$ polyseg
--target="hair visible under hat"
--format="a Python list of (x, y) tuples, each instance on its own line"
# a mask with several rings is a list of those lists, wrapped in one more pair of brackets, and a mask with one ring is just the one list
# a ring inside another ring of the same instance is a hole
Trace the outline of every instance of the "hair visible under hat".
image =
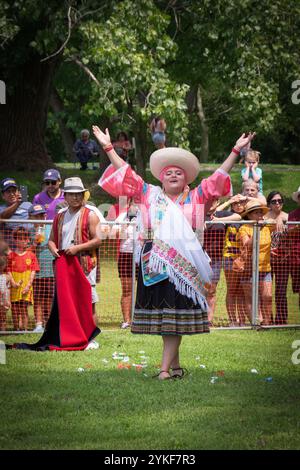
[(185, 172), (186, 176), (186, 181), (188, 185), (195, 180), (200, 170), (200, 165), (199, 161), (196, 156), (187, 150), (175, 147), (167, 147), (162, 149), (157, 150), (151, 154), (150, 159), (150, 171), (159, 181), (161, 172), (165, 167), (175, 166), (181, 168)]

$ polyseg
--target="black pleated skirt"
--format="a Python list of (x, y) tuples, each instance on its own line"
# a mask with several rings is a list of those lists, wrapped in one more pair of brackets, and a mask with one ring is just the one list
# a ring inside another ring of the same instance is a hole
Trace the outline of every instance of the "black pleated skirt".
[(150, 286), (145, 286), (143, 282), (142, 268), (140, 266), (139, 270), (136, 301), (133, 320), (131, 329), (132, 333), (141, 334), (170, 335), (188, 335), (205, 333), (209, 333), (209, 327), (207, 311), (204, 311), (199, 304), (194, 304), (193, 300), (179, 293), (175, 288), (174, 284), (167, 279), (159, 282)]

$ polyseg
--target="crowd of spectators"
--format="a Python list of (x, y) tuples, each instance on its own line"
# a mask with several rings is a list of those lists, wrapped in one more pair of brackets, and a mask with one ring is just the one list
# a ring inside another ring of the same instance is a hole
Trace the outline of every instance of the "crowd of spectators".
[[(217, 289), (223, 268), (226, 287), (226, 307), (229, 323), (233, 326), (242, 326), (251, 321), (252, 301), (252, 271), (253, 223), (259, 227), (259, 322), (263, 325), (275, 324), (279, 325), (288, 324), (288, 302), (287, 297), (288, 281), (291, 276), (293, 293), (299, 294), (300, 309), (300, 225), (287, 223), (300, 221), (300, 207), (289, 213), (284, 211), (284, 198), (280, 191), (274, 190), (264, 197), (262, 170), (258, 167), (260, 153), (250, 148), (244, 158), (244, 167), (241, 172), (241, 193), (230, 197), (226, 201), (214, 200), (206, 212), (203, 246), (210, 259), (213, 275), (207, 298), (209, 309), (209, 323), (213, 324), (216, 305)], [(35, 332), (43, 332), (49, 318), (54, 292), (53, 254), (49, 251), (48, 242), (52, 227), (44, 221), (53, 221), (55, 214), (67, 204), (61, 185), (62, 181), (57, 169), (48, 169), (42, 176), (42, 191), (35, 195), (31, 203), (22, 199), (18, 183), (12, 178), (4, 178), (0, 184), (3, 203), (0, 207), (0, 331), (5, 330), (7, 313), (11, 308), (14, 330), (28, 330), (28, 306), (34, 305)], [(108, 218), (124, 225), (115, 225), (109, 235), (121, 238), (118, 245), (118, 271), (122, 289), (121, 306), (123, 317), (122, 328), (129, 328), (131, 321), (132, 289), (132, 264), (134, 260), (132, 226), (123, 223), (136, 220), (137, 206), (131, 200), (124, 211), (117, 208), (113, 217)], [(83, 130), (74, 148), (85, 170), (89, 152), (98, 152), (97, 145), (90, 140), (88, 131)], [(118, 155), (126, 161), (132, 147), (125, 132), (120, 132), (113, 145)], [(300, 206), (300, 187), (292, 195), (292, 199)], [(275, 293), (275, 311), (273, 317), (272, 304), (273, 284)], [(13, 219), (13, 222), (1, 222), (4, 219)], [(153, 121), (153, 133), (158, 132), (154, 125)], [(105, 221), (100, 213), (99, 220)], [(32, 224), (35, 219), (40, 222)]]

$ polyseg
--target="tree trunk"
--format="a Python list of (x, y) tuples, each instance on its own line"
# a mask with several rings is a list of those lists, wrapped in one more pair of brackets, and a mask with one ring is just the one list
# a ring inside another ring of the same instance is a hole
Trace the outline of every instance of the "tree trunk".
[(200, 158), (201, 162), (206, 162), (208, 161), (209, 149), (209, 138), (208, 127), (206, 123), (205, 115), (203, 106), (202, 101), (200, 85), (198, 85), (197, 94), (197, 114), (198, 114), (201, 126), (201, 153)]
[(139, 115), (134, 115), (135, 124), (133, 128), (136, 148), (135, 151), (136, 169), (138, 174), (144, 179), (146, 175), (146, 167), (147, 145), (147, 129), (145, 124)]
[(12, 86), (8, 81), (6, 84), (7, 94), (6, 105), (0, 106), (0, 170), (42, 170), (53, 166), (53, 162), (48, 154), (45, 144), (45, 136), (49, 98), (54, 74), (60, 57), (58, 56), (41, 64), (39, 56), (36, 56), (17, 69), (15, 77), (16, 83)]
[(135, 154), (136, 160), (136, 166), (137, 172), (144, 180), (146, 175), (146, 170), (145, 157), (147, 149), (146, 142), (146, 137), (145, 132), (142, 126), (142, 123), (140, 123), (140, 127), (136, 128), (135, 136), (136, 150)]
[(64, 110), (64, 104), (55, 87), (50, 94), (50, 99), (49, 103), (54, 113), (55, 119), (57, 120), (59, 127), (66, 155), (69, 161), (73, 162), (75, 158), (73, 150), (74, 142), (75, 144), (76, 137), (74, 133), (71, 129), (66, 126), (66, 120), (63, 116)]

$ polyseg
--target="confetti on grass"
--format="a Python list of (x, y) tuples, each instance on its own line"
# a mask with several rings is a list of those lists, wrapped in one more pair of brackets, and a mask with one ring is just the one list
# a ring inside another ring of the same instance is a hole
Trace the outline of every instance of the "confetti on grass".
[(129, 369), (132, 367), (130, 366), (132, 365), (128, 364), (119, 363), (117, 367), (119, 369)]
[(114, 352), (112, 355), (112, 359), (117, 360), (123, 360), (124, 357), (126, 357), (126, 355), (127, 354), (123, 353)]

